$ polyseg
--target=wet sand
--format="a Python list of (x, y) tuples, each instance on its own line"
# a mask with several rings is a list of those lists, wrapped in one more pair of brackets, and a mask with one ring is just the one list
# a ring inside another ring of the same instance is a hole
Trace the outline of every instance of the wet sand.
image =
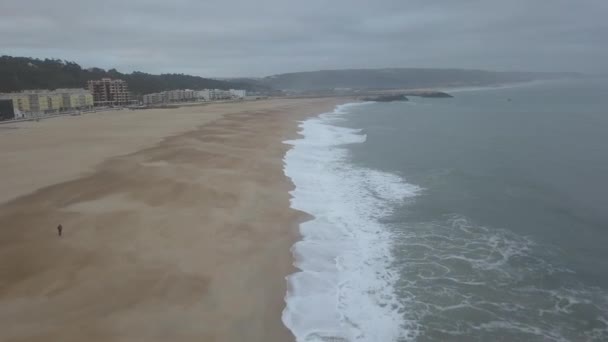
[[(292, 260), (289, 248), (298, 237), (296, 223), (303, 215), (290, 209), (288, 191), (293, 187), (282, 171), (282, 158), (288, 147), (281, 142), (296, 135), (298, 119), (330, 110), (345, 99), (289, 99), (127, 112), (111, 112), (0, 126), (0, 224), (0, 341), (289, 341), (294, 339), (280, 321), (285, 291), (285, 276), (290, 273)], [(57, 236), (56, 227), (60, 222), (64, 228), (62, 237)]]

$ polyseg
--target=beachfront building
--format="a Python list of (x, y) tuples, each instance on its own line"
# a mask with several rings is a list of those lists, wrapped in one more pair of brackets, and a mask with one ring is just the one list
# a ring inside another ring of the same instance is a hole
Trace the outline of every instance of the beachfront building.
[(143, 95), (143, 104), (147, 106), (166, 103), (167, 101), (164, 92), (160, 92), (162, 93), (155, 93)]
[(196, 99), (196, 91), (187, 89), (184, 92), (184, 101), (188, 102), (195, 101)]
[(27, 90), (17, 93), (8, 93), (0, 94), (0, 99), (12, 101), (14, 113), (16, 118), (25, 117), (31, 117), (43, 115), (56, 114), (65, 111), (80, 109), (92, 108), (93, 104), (93, 99), (91, 94), (87, 91), (83, 89), (59, 89), (54, 91), (44, 90)]
[(204, 89), (197, 92), (196, 96), (201, 100), (205, 101), (222, 100), (226, 100), (238, 98), (245, 98), (246, 94), (245, 90), (232, 89), (228, 90), (214, 89)]
[[(35, 90), (25, 94), (27, 94), (30, 105), (31, 112), (35, 114), (46, 114), (49, 110), (49, 99), (43, 91), (39, 91)], [(51, 101), (51, 105), (52, 103), (54, 101)]]
[(21, 118), (27, 113), (31, 112), (31, 106), (30, 108), (29, 98), (26, 94), (20, 93), (5, 93), (0, 95), (0, 100), (10, 100), (13, 106), (13, 111), (16, 118)]
[(195, 97), (195, 91), (187, 89), (185, 90), (178, 90), (166, 91), (169, 102), (181, 102), (194, 101)]
[(214, 90), (210, 90), (211, 98), (213, 100), (228, 100), (232, 98), (232, 93), (231, 95), (230, 91), (218, 89), (212, 89)]
[(179, 90), (172, 90), (166, 92), (166, 97), (168, 102), (176, 102), (181, 101), (181, 100), (183, 97), (183, 91)]
[(123, 106), (129, 104), (130, 100), (130, 94), (128, 90), (128, 86), (126, 81), (117, 79), (104, 78), (100, 80), (92, 80), (88, 81), (88, 89), (93, 96), (94, 104), (96, 106)]
[(184, 89), (186, 90), (175, 90), (165, 91), (158, 93), (147, 94), (143, 96), (143, 104), (148, 106), (151, 105), (155, 105), (167, 103), (184, 102), (189, 102), (197, 100), (197, 92), (193, 90)]
[(238, 89), (230, 89), (229, 91), (233, 98), (244, 99), (246, 96), (246, 90)]
[(201, 101), (209, 101), (211, 100), (210, 89), (204, 89), (196, 92), (196, 98)]
[[(61, 110), (62, 104), (62, 97), (60, 93), (49, 91), (43, 91), (30, 96), (35, 96), (37, 97), (40, 108), (44, 108), (43, 114), (50, 114), (57, 113)], [(31, 97), (30, 98), (30, 103), (32, 103)]]
[(9, 120), (15, 119), (15, 115), (13, 101), (12, 99), (0, 99), (0, 121)]
[(182, 102), (203, 101), (226, 100), (238, 98), (239, 99), (245, 98), (246, 94), (246, 90), (241, 90), (233, 89), (229, 90), (211, 89), (205, 89), (196, 91), (187, 89), (185, 90), (175, 90), (165, 91), (158, 93), (147, 94), (143, 96), (143, 104), (147, 106), (169, 103)]
[(37, 115), (50, 114), (56, 111), (59, 112), (61, 105), (61, 98), (55, 93), (44, 90), (29, 90), (18, 93), (10, 93), (0, 94), (0, 99), (11, 100), (12, 102), (14, 111), (17, 117)]
[(82, 89), (59, 89), (55, 91), (60, 93), (62, 98), (62, 102), (61, 106), (62, 110), (74, 110), (91, 109), (94, 105), (94, 100), (92, 94), (88, 90)]
[(171, 94), (170, 97), (175, 102), (184, 102), (193, 101), (195, 98), (195, 91), (187, 89), (185, 90), (176, 90), (170, 91), (167, 93)]

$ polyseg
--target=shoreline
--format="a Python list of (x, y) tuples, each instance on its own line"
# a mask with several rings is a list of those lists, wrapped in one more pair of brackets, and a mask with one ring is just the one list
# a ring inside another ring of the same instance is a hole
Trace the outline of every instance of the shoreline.
[[(28, 176), (36, 170), (59, 168), (61, 172), (42, 174), (34, 185), (26, 183), (12, 187), (0, 205), (0, 220), (9, 226), (0, 241), (0, 339), (27, 341), (61, 340), (66, 341), (166, 341), (213, 340), (286, 341), (294, 338), (281, 321), (286, 286), (285, 277), (293, 272), (291, 247), (299, 237), (298, 226), (304, 214), (290, 208), (290, 191), (294, 186), (283, 172), (283, 156), (289, 147), (282, 142), (297, 137), (299, 120), (331, 110), (346, 99), (298, 99), (261, 101), (188, 108), (184, 111), (162, 109), (163, 116), (149, 111), (131, 112), (128, 117), (87, 116), (86, 120), (67, 118), (32, 124), (24, 123), (20, 129), (0, 133), (0, 155), (10, 162), (0, 173), (3, 177)], [(43, 150), (19, 145), (29, 138), (47, 142)], [(56, 162), (43, 157), (65, 154), (83, 163)], [(56, 237), (55, 227), (60, 222), (64, 227), (63, 237)], [(134, 129), (144, 117), (152, 127)], [(95, 147), (116, 141), (118, 145), (95, 151)], [(104, 136), (87, 142), (86, 135)], [(21, 159), (13, 156), (18, 152), (24, 153)]]
[(366, 143), (367, 134), (360, 129), (340, 125), (335, 122), (348, 116), (351, 107), (369, 105), (359, 102), (337, 106), (333, 112), (326, 113), (317, 119), (306, 121), (302, 126), (302, 137), (289, 142), (293, 147), (286, 156), (286, 173), (295, 185), (291, 207), (308, 214), (310, 219), (301, 224), (300, 230), (303, 237), (291, 248), (297, 270), (287, 278), (288, 286), (283, 321), (300, 341), (312, 339), (390, 341), (399, 340), (411, 335), (409, 331), (403, 331), (403, 321), (399, 312), (400, 304), (395, 298), (397, 278), (391, 269), (393, 259), (391, 251), (392, 230), (381, 222), (380, 215), (387, 213), (388, 206), (415, 195), (418, 188), (408, 183), (398, 175), (358, 165), (350, 160), (349, 145)]

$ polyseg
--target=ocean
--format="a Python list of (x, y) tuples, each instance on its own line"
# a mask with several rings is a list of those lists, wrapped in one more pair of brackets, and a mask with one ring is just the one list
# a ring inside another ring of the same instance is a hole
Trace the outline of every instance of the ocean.
[(596, 79), (542, 82), (507, 87), (452, 90), (453, 99), (410, 98), (409, 102), (347, 104), (300, 124), (302, 138), (285, 142), (293, 146), (285, 156), (285, 173), (295, 183), (291, 207), (309, 213), (314, 218), (300, 225), (302, 239), (291, 248), (298, 271), (289, 277), (283, 321), (300, 341), (608, 341), (608, 81)]

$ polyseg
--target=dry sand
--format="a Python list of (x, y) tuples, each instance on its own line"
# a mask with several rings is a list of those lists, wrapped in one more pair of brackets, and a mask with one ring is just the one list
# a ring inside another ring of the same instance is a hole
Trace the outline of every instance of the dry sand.
[[(128, 112), (113, 112), (0, 126), (0, 225), (0, 341), (288, 341), (294, 339), (280, 321), (285, 291), (285, 275), (291, 272), (292, 259), (289, 249), (297, 237), (296, 223), (303, 215), (290, 209), (288, 191), (292, 186), (283, 174), (282, 158), (287, 148), (281, 141), (296, 135), (296, 120), (331, 109), (344, 99), (290, 99)], [(58, 237), (55, 227), (60, 223), (64, 226), (63, 237)]]

